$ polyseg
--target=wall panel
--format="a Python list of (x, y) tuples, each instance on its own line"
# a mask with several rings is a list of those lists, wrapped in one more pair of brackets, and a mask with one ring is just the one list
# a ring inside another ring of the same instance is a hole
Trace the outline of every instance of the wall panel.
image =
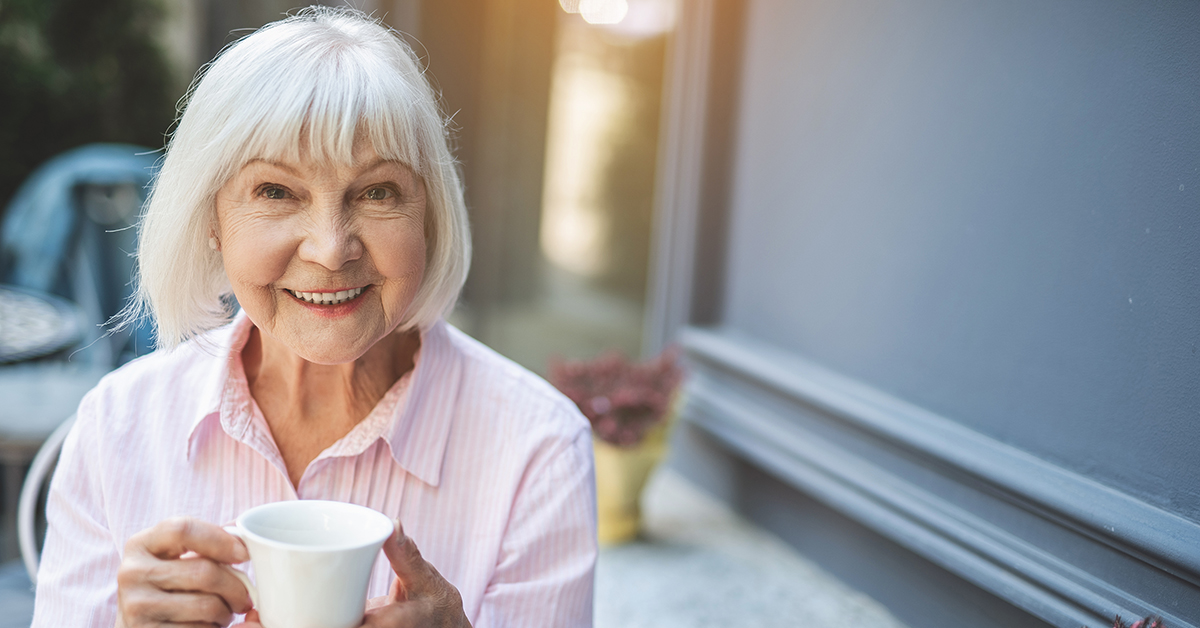
[[(744, 10), (736, 50), (709, 49), (713, 59), (739, 59), (738, 75), (719, 84), (737, 95), (723, 115), (705, 113), (733, 136), (705, 159), (724, 163), (729, 185), (719, 211), (698, 201), (673, 211), (694, 213), (723, 232), (700, 234), (691, 266), (693, 293), (716, 295), (720, 302), (692, 308), (692, 328), (681, 336), (695, 369), (686, 417), (737, 456), (931, 562), (1057, 626), (1099, 625), (1114, 614), (1162, 613), (1171, 626), (1200, 626), (1200, 283), (1200, 3), (1131, 1), (752, 0), (716, 4)], [(696, 169), (692, 186), (701, 190), (712, 174)]]
[(934, 0), (847, 2), (761, 0), (750, 3), (731, 219), (724, 322), (992, 436), (1189, 517), (1200, 519), (1200, 470), (1194, 444), (1200, 441), (1200, 354), (1200, 35), (1200, 5), (1193, 2), (941, 2)]

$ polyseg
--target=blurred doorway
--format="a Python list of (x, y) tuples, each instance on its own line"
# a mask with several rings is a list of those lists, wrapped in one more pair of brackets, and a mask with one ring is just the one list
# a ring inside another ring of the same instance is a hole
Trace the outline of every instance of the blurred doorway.
[[(674, 4), (669, 0), (640, 0), (581, 3), (508, 0), (453, 2), (424, 6), (420, 38), (429, 51), (430, 72), (441, 85), (448, 110), (455, 113), (476, 246), (475, 260), (465, 296), (452, 322), (533, 371), (544, 372), (550, 357), (585, 358), (613, 348), (636, 356), (641, 350), (666, 37), (674, 26)], [(465, 53), (463, 45), (447, 51), (444, 47), (467, 36), (472, 25), (482, 34), (475, 41), (478, 78), (473, 80), (470, 59), (459, 58), (457, 71), (446, 66)], [(471, 17), (446, 10), (452, 4), (479, 9)]]

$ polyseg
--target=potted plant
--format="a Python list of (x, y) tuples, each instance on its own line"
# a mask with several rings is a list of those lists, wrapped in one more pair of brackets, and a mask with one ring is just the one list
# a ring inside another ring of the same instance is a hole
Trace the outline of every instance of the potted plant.
[(1114, 620), (1113, 628), (1165, 628), (1161, 618), (1155, 617), (1147, 617), (1141, 620), (1137, 621), (1131, 625), (1124, 622), (1119, 615)]
[(598, 511), (598, 534), (601, 543), (610, 544), (626, 542), (636, 537), (641, 525), (640, 496), (652, 470), (665, 457), (668, 432), (683, 374), (676, 351), (669, 350), (644, 363), (634, 363), (614, 351), (590, 361), (553, 361), (549, 370), (549, 380), (576, 404), (592, 424), (595, 455)]

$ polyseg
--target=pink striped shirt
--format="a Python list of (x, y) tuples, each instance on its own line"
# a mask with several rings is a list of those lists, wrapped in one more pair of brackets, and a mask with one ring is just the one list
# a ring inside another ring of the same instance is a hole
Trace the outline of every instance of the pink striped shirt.
[[(240, 355), (253, 324), (242, 314), (233, 323), (169, 352), (156, 352), (112, 372), (83, 400), (54, 477), (47, 509), (49, 528), (38, 579), (34, 628), (113, 627), (116, 611), (116, 572), (128, 537), (168, 517), (182, 514), (223, 525), (250, 507), (280, 500), (325, 499), (357, 503), (399, 518), (424, 555), (461, 592), (465, 611), (475, 628), (592, 626), (593, 569), (596, 557), (595, 500), (590, 430), (575, 406), (545, 382), (443, 322), (425, 332), (414, 370), (397, 382), (362, 423), (312, 461), (295, 489), (263, 416), (250, 394)], [(385, 595), (394, 576), (382, 552), (373, 569), (369, 597)]]

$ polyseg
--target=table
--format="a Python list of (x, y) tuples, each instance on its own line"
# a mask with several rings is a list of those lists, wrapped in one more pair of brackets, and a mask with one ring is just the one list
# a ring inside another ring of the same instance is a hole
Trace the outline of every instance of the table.
[(0, 523), (0, 559), (12, 557), (18, 553), (15, 526), (16, 505), (27, 466), (48, 436), (65, 420), (74, 413), (82, 397), (109, 371), (108, 367), (67, 360), (31, 360), (58, 352), (76, 343), (81, 337), (84, 323), (79, 308), (70, 302), (54, 296), (12, 286), (0, 285), (0, 490), (3, 507)]
[(0, 363), (18, 362), (50, 354), (65, 348), (78, 341), (82, 335), (82, 316), (78, 307), (63, 299), (47, 294), (7, 285), (0, 285)]

